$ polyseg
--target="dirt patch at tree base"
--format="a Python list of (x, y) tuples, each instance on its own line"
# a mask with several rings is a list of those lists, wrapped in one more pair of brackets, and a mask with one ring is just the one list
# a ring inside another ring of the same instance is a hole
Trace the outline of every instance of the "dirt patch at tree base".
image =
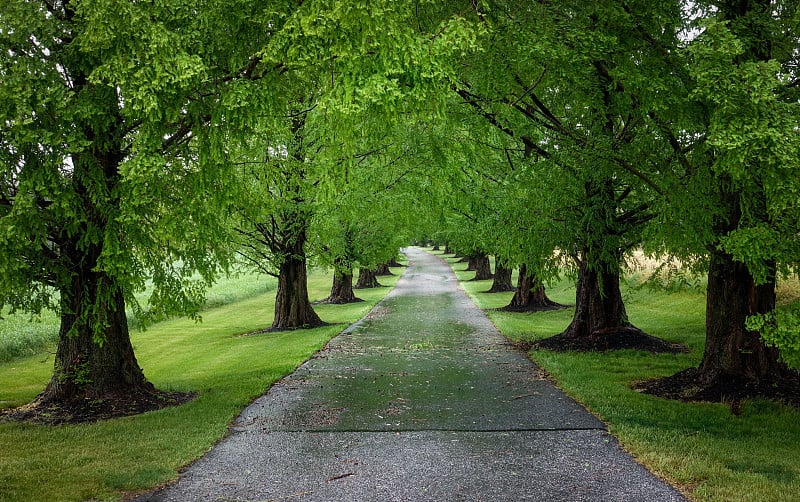
[(41, 402), (37, 399), (33, 403), (16, 408), (0, 411), (0, 422), (20, 422), (47, 425), (86, 423), (134, 415), (180, 405), (191, 401), (198, 395), (191, 393), (154, 391), (140, 394), (100, 398), (93, 398), (77, 399), (66, 402)]
[(572, 351), (577, 352), (605, 352), (603, 351), (629, 349), (646, 351), (656, 353), (685, 353), (689, 351), (685, 345), (669, 342), (650, 335), (634, 327), (624, 327), (611, 330), (596, 331), (589, 336), (568, 336), (564, 333), (532, 343), (532, 349), (545, 349), (558, 352)]
[(756, 399), (764, 399), (777, 401), (796, 407), (800, 407), (800, 374), (789, 375), (779, 380), (759, 381), (738, 377), (717, 377), (710, 380), (702, 376), (698, 368), (690, 368), (670, 376), (636, 383), (631, 387), (636, 391), (664, 398), (689, 402), (706, 402), (729, 403), (734, 414), (739, 414), (742, 401)]
[(331, 298), (327, 298), (316, 302), (312, 302), (312, 305), (340, 305), (354, 303), (363, 302), (364, 300), (355, 296), (353, 299)]
[(494, 287), (494, 286), (488, 290), (483, 292), (484, 293), (498, 293), (511, 292), (516, 290), (517, 289), (513, 286), (506, 286)]
[(538, 303), (533, 305), (519, 306), (508, 305), (494, 310), (502, 312), (525, 313), (543, 312), (548, 311), (559, 310), (569, 308), (569, 306), (550, 301), (546, 303)]

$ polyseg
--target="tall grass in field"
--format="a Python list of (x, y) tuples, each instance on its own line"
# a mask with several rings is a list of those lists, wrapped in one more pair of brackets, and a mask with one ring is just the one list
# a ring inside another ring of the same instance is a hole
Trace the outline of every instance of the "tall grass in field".
[[(54, 349), (58, 337), (59, 317), (51, 311), (44, 311), (38, 316), (20, 312), (11, 314), (6, 311), (0, 320), (0, 362), (6, 362), (19, 357), (28, 356)], [(273, 277), (244, 272), (221, 278), (207, 291), (205, 309), (217, 307), (275, 290), (278, 282)], [(129, 308), (127, 313), (131, 330), (139, 329), (139, 325)], [(150, 292), (146, 291), (136, 295), (138, 301), (145, 305)]]
[(59, 320), (53, 312), (47, 311), (36, 317), (32, 317), (28, 314), (18, 312), (11, 314), (6, 311), (0, 320), (0, 362), (10, 361), (15, 358), (34, 355), (45, 350), (56, 343), (59, 327)]

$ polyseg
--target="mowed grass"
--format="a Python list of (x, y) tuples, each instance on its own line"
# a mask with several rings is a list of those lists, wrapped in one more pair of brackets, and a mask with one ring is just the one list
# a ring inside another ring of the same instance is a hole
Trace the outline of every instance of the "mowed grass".
[[(58, 337), (59, 317), (51, 311), (44, 311), (38, 316), (20, 312), (10, 314), (6, 308), (0, 318), (0, 363), (24, 356), (37, 354), (48, 349), (54, 350)], [(208, 290), (206, 296), (206, 308), (216, 307), (275, 290), (278, 282), (273, 278), (247, 273), (238, 273), (222, 279)], [(127, 309), (131, 329), (137, 329), (138, 324), (132, 315), (132, 309)], [(136, 295), (138, 301), (146, 304), (148, 291)]]
[[(639, 281), (635, 277), (628, 280), (624, 292), (629, 318), (638, 327), (655, 336), (686, 344), (691, 350), (690, 354), (661, 355), (629, 350), (601, 354), (555, 353), (548, 351), (530, 351), (530, 357), (550, 374), (560, 387), (602, 419), (624, 447), (651, 470), (677, 487), (693, 501), (800, 501), (800, 410), (765, 401), (746, 402), (740, 415), (734, 415), (727, 404), (685, 403), (656, 398), (633, 391), (630, 386), (634, 382), (670, 374), (698, 364), (703, 352), (705, 319), (705, 295), (695, 287), (672, 293), (635, 287)], [(487, 310), (487, 314), (504, 334), (512, 340), (536, 340), (557, 334), (567, 327), (574, 311), (570, 309), (541, 313), (509, 313)], [(508, 304), (513, 293), (485, 294), (492, 281), (469, 282), (475, 272), (464, 272), (466, 266), (447, 256), (463, 286), (481, 308), (492, 309)], [(548, 297), (563, 304), (574, 305), (574, 287), (571, 280), (563, 280), (548, 287)]]
[[(158, 323), (144, 332), (133, 332), (132, 338), (138, 360), (146, 375), (160, 390), (196, 392), (199, 396), (189, 404), (131, 417), (81, 425), (46, 426), (0, 423), (0, 501), (95, 500), (117, 500), (124, 492), (147, 489), (176, 478), (178, 469), (200, 457), (225, 435), (229, 422), (253, 399), (262, 394), (275, 381), (293, 370), (349, 324), (364, 316), (373, 305), (389, 292), (403, 269), (394, 269), (395, 276), (378, 278), (385, 287), (356, 291), (365, 302), (343, 305), (318, 305), (315, 309), (328, 326), (315, 329), (241, 336), (271, 326), (275, 291), (247, 294), (244, 298), (204, 312), (202, 323), (179, 319)], [(52, 373), (53, 356), (45, 352), (0, 363), (0, 407), (12, 407), (29, 402), (44, 388)], [(313, 271), (308, 279), (311, 301), (325, 298), (329, 293), (332, 275), (323, 271)]]

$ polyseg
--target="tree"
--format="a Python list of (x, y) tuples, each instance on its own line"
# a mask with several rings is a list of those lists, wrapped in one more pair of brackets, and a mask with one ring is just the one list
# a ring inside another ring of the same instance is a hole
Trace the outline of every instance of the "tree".
[(496, 257), (495, 266), (495, 271), (492, 285), (487, 292), (492, 293), (514, 291), (515, 289), (512, 282), (513, 269), (507, 267), (504, 260), (500, 257)]
[(665, 149), (651, 149), (652, 141), (643, 125), (649, 104), (642, 101), (643, 89), (663, 81), (664, 68), (639, 63), (653, 61), (655, 50), (638, 36), (641, 28), (647, 37), (666, 37), (662, 22), (676, 22), (677, 4), (650, 6), (612, 2), (564, 2), (535, 4), (526, 9), (517, 9), (510, 3), (499, 3), (488, 15), (496, 28), (490, 35), (490, 50), (466, 64), (464, 83), (458, 94), (477, 114), (515, 141), (522, 158), (514, 164), (519, 182), (528, 184), (516, 192), (523, 201), (512, 218), (515, 230), (509, 232), (502, 255), (523, 264), (541, 280), (550, 278), (560, 259), (577, 271), (575, 315), (571, 324), (550, 346), (565, 344), (572, 348), (614, 347), (613, 339), (640, 339), (650, 343), (651, 339), (631, 325), (618, 287), (626, 253), (642, 243), (642, 231), (653, 218), (652, 201), (658, 189), (638, 166), (667, 160)]
[[(217, 13), (213, 7), (192, 12), (137, 3), (43, 2), (6, 1), (0, 21), (0, 36), (4, 48), (0, 57), (0, 236), (0, 304), (35, 313), (46, 307), (57, 311), (61, 318), (53, 376), (45, 389), (22, 414), (39, 418), (44, 410), (52, 420), (89, 419), (144, 410), (175, 402), (176, 397), (157, 391), (146, 379), (131, 346), (125, 309), (127, 303), (142, 320), (176, 314), (197, 316), (203, 301), (203, 289), (224, 266), (227, 254), (215, 235), (220, 235), (220, 194), (227, 190), (227, 181), (208, 149), (200, 148), (197, 139), (213, 137), (214, 131), (200, 129), (209, 122), (209, 104), (197, 96), (212, 91), (224, 74), (231, 74), (258, 36), (244, 28), (235, 32), (242, 40), (233, 47), (214, 40), (220, 34), (200, 27)], [(138, 305), (133, 294), (144, 289), (147, 278), (154, 288), (148, 305)], [(224, 51), (230, 66), (208, 63)], [(229, 17), (248, 16), (250, 12), (240, 11)], [(201, 280), (190, 279), (199, 270)]]
[[(682, 84), (672, 98), (681, 113), (671, 113), (667, 107), (652, 116), (654, 125), (675, 153), (674, 178), (665, 204), (660, 235), (667, 250), (682, 257), (701, 256), (707, 260), (708, 272), (706, 342), (700, 366), (645, 385), (650, 391), (671, 397), (717, 400), (760, 396), (785, 398), (796, 403), (800, 388), (797, 371), (789, 369), (780, 357), (778, 340), (765, 341), (761, 334), (775, 328), (775, 284), (779, 273), (795, 265), (800, 257), (797, 196), (799, 187), (800, 159), (798, 80), (798, 6), (793, 2), (750, 1), (746, 2), (725, 1), (697, 4), (698, 35), (688, 43), (685, 59), (669, 61), (674, 66), (683, 65)], [(796, 331), (783, 342), (796, 343)], [(667, 203), (682, 208), (678, 215)]]
[[(460, 15), (436, 18), (437, 38), (418, 31), (415, 17), (423, 11), (413, 9), (405, 2), (374, 2), (367, 4), (332, 2), (338, 8), (330, 10), (331, 2), (306, 2), (289, 16), (284, 26), (261, 52), (255, 69), (261, 93), (271, 93), (272, 113), (254, 120), (253, 137), (238, 135), (243, 165), (263, 165), (265, 169), (241, 169), (242, 185), (246, 195), (241, 208), (247, 225), (239, 229), (242, 253), (249, 261), (279, 277), (275, 316), (271, 330), (315, 326), (321, 323), (308, 301), (306, 282), (306, 249), (309, 227), (326, 197), (335, 197), (341, 187), (347, 185), (348, 172), (365, 135), (370, 138), (374, 132), (365, 129), (362, 124), (379, 116), (391, 124), (396, 114), (413, 113), (423, 102), (429, 106), (446, 87), (449, 53), (470, 42), (472, 29)], [(338, 255), (338, 279), (352, 280), (350, 259)], [(261, 187), (250, 191), (249, 185)]]
[(241, 238), (238, 252), (259, 270), (278, 279), (273, 322), (270, 330), (277, 330), (320, 326), (324, 324), (314, 310), (308, 297), (306, 244), (313, 211), (313, 184), (318, 181), (319, 171), (308, 152), (310, 144), (315, 142), (311, 127), (307, 126), (308, 112), (307, 104), (300, 100), (295, 103), (288, 103), (286, 114), (270, 124), (265, 130), (266, 135), (278, 141), (270, 145), (267, 138), (258, 135), (251, 147), (257, 152), (247, 158), (256, 158), (258, 150), (263, 152), (263, 162), (249, 161), (244, 164), (242, 185), (248, 190), (241, 206), (242, 225), (235, 229)]

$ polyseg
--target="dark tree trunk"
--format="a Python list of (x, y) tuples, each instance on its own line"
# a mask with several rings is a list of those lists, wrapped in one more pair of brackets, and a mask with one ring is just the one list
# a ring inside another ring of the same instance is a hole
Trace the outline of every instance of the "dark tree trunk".
[(372, 288), (381, 287), (374, 272), (374, 270), (366, 268), (361, 267), (359, 270), (358, 280), (356, 286), (355, 284), (355, 289), (365, 289)]
[(513, 268), (506, 268), (503, 260), (497, 258), (496, 263), (492, 286), (487, 292), (492, 293), (515, 291), (515, 288), (512, 282)]
[(293, 247), (293, 252), (287, 253), (279, 268), (278, 286), (276, 296), (274, 320), (270, 330), (280, 330), (317, 327), (325, 324), (314, 311), (308, 297), (306, 260), (304, 246), (306, 233), (302, 232)]
[(576, 298), (575, 311), (572, 322), (561, 335), (567, 338), (597, 337), (608, 335), (616, 331), (633, 328), (628, 319), (620, 288), (620, 277), (618, 271), (606, 268), (599, 270), (590, 268), (584, 256), (580, 261), (576, 289)]
[(487, 254), (481, 253), (476, 256), (474, 261), (476, 274), (472, 280), (487, 280), (493, 277), (491, 270), (490, 260)]
[(771, 311), (775, 306), (775, 277), (765, 284), (755, 285), (753, 278), (744, 264), (721, 252), (713, 252), (708, 277), (706, 316), (706, 341), (703, 359), (699, 367), (700, 379), (709, 382), (719, 379), (775, 382), (786, 376), (788, 369), (779, 359), (779, 350), (765, 346), (758, 332), (751, 332), (745, 329), (745, 321), (748, 316)]
[(551, 310), (563, 308), (563, 306), (550, 300), (546, 295), (544, 286), (541, 281), (532, 274), (528, 273), (525, 265), (522, 265), (519, 270), (518, 283), (510, 304), (503, 308), (504, 311), (523, 312), (531, 312)]
[(337, 269), (334, 272), (332, 287), (329, 297), (320, 303), (335, 304), (344, 304), (364, 301), (355, 296), (353, 289), (353, 278), (352, 269)]
[(437, 244), (435, 244), (432, 249), (432, 251), (438, 251), (440, 250), (440, 246)]
[(740, 400), (759, 397), (780, 399), (800, 407), (800, 374), (779, 360), (779, 351), (764, 344), (759, 333), (745, 329), (746, 318), (751, 315), (768, 312), (775, 307), (775, 281), (773, 276), (766, 284), (756, 285), (746, 265), (719, 251), (712, 251), (708, 278), (706, 312), (706, 342), (702, 360), (698, 368), (690, 368), (671, 376), (642, 383), (638, 387), (645, 392), (674, 399), (730, 402), (732, 411), (738, 412)]
[(179, 396), (157, 391), (146, 378), (136, 359), (129, 335), (123, 290), (113, 278), (95, 269), (101, 246), (90, 246), (88, 250), (78, 250), (70, 243), (60, 249), (73, 257), (72, 262), (81, 264), (73, 273), (69, 283), (59, 285), (61, 308), (59, 339), (56, 351), (53, 376), (42, 393), (28, 406), (11, 412), (11, 417), (56, 423), (67, 421), (89, 421), (143, 412), (178, 403)]
[(466, 258), (466, 260), (468, 264), (467, 268), (464, 270), (469, 271), (477, 271), (478, 269), (479, 255), (475, 254), (470, 256)]
[(397, 257), (393, 257), (388, 261), (387, 265), (390, 267), (404, 267), (404, 265), (398, 262), (396, 258)]
[(377, 276), (389, 276), (394, 275), (389, 268), (389, 264), (385, 263), (378, 266), (375, 270), (374, 274)]
[(444, 254), (455, 254), (454, 252), (449, 245), (448, 243), (445, 247), (443, 255)]
[[(123, 292), (108, 276), (84, 269), (83, 273), (74, 277), (72, 288), (60, 290), (62, 310), (58, 346), (56, 352), (53, 376), (43, 393), (38, 396), (36, 404), (43, 405), (54, 404), (70, 406), (70, 403), (82, 403), (88, 400), (126, 400), (156, 396), (157, 392), (151, 383), (147, 381), (136, 359), (130, 340)], [(105, 324), (102, 328), (92, 327), (98, 323)]]

